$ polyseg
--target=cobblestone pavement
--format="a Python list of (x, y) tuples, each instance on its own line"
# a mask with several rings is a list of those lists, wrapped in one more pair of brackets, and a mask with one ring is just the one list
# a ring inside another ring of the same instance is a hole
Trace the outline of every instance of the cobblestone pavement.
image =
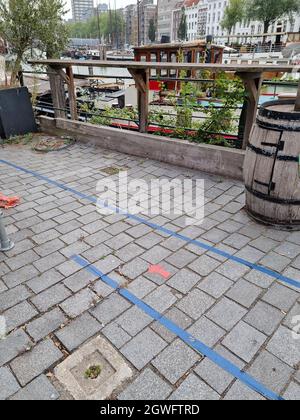
[[(134, 371), (134, 378), (115, 392), (118, 399), (263, 399), (263, 397), (198, 353), (161, 325), (70, 259), (73, 254), (80, 255), (185, 330), (243, 370), (269, 389), (287, 399), (300, 399), (300, 343), (292, 333), (295, 317), (300, 316), (299, 290), (247, 266), (174, 237), (121, 215), (101, 216), (92, 203), (54, 185), (0, 162), (1, 192), (10, 195), (21, 195), (22, 202), (17, 208), (4, 211), (7, 230), (17, 246), (6, 254), (0, 253), (0, 314), (6, 318), (8, 333), (6, 339), (0, 341), (0, 399), (56, 399), (69, 397), (53, 376), (53, 368), (93, 336), (105, 336), (128, 362)], [(96, 181), (109, 176), (103, 169), (110, 167), (128, 168), (129, 178), (205, 178), (206, 216), (203, 225), (186, 227), (182, 217), (165, 215), (153, 218), (155, 223), (182, 234), (300, 281), (300, 234), (279, 231), (253, 223), (245, 213), (243, 187), (241, 183), (157, 162), (100, 149), (76, 145), (71, 149), (47, 155), (37, 154), (28, 149), (10, 146), (1, 150), (0, 158), (34, 171), (86, 194), (96, 195)], [(159, 264), (172, 274), (168, 281), (148, 272), (149, 264)]]

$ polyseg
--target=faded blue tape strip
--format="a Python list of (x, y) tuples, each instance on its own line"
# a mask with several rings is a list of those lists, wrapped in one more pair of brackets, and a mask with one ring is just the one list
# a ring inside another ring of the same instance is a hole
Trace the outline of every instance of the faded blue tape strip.
[(250, 388), (270, 400), (284, 400), (284, 399), (272, 391), (268, 389), (263, 385), (246, 373), (241, 371), (238, 367), (195, 338), (187, 332), (171, 321), (137, 297), (128, 290), (120, 287), (116, 281), (104, 274), (94, 266), (89, 264), (86, 260), (79, 256), (73, 256), (72, 260), (91, 273), (97, 276), (106, 284), (117, 291), (120, 295), (139, 308), (152, 318), (157, 321), (166, 328), (177, 336), (188, 345), (202, 355), (205, 356), (221, 368), (245, 384)]
[(130, 214), (118, 208), (110, 206), (106, 206), (105, 203), (100, 201), (94, 196), (90, 196), (79, 191), (64, 184), (51, 179), (38, 173), (14, 164), (5, 160), (0, 159), (0, 163), (5, 164), (18, 170), (31, 175), (63, 190), (68, 191), (81, 198), (100, 205), (104, 208), (108, 208), (116, 213), (124, 215), (128, 218), (149, 226), (150, 227), (156, 230), (167, 234), (173, 237), (194, 245), (200, 248), (205, 249), (215, 254), (237, 263), (243, 265), (276, 279), (277, 280), (299, 289), (300, 289), (300, 282), (276, 272), (263, 266), (258, 265), (239, 257), (232, 255), (213, 246), (210, 246), (198, 240), (192, 239), (184, 235), (182, 235), (164, 227), (147, 220), (139, 216)]

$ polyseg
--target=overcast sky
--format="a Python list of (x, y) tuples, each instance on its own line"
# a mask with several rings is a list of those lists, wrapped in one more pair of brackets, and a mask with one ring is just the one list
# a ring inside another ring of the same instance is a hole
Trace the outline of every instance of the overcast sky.
[[(116, 0), (116, 3), (117, 8), (121, 8), (127, 5), (136, 3), (136, 0)], [(71, 18), (72, 17), (71, 10), (71, 0), (66, 0), (67, 4), (67, 9), (71, 11), (69, 13), (67, 16), (67, 18)], [(97, 1), (99, 2), (97, 3), (104, 3), (108, 4), (109, 2), (108, 0), (94, 0), (94, 2), (95, 6)], [(111, 7), (114, 7), (114, 2), (115, 0), (110, 0)], [(155, 2), (156, 4), (156, 1)]]

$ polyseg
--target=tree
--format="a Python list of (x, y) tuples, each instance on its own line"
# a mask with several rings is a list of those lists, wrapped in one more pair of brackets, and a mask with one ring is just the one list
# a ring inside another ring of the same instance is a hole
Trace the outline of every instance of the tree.
[(285, 16), (292, 16), (292, 14), (300, 11), (300, 4), (299, 0), (247, 0), (246, 5), (246, 13), (249, 19), (257, 20), (264, 23), (264, 34), (267, 34), (269, 29), (270, 25), (275, 23), (279, 19), (283, 18)]
[(16, 57), (12, 67), (11, 80), (11, 84), (14, 85), (21, 66), (22, 59), (26, 51), (33, 45), (39, 25), (39, 17), (37, 1), (35, 0), (8, 0), (10, 1), (0, 0), (0, 35), (9, 45), (13, 53)]
[(178, 30), (178, 39), (181, 41), (186, 41), (188, 28), (187, 25), (187, 20), (185, 12), (185, 8), (182, 8), (182, 14), (180, 24)]
[(18, 73), (21, 68), (21, 64), (25, 54), (28, 50), (34, 47), (40, 48), (42, 52), (46, 52), (48, 57), (53, 57), (59, 54), (60, 51), (64, 49), (67, 43), (67, 37), (62, 19), (64, 12), (64, 3), (60, 0), (0, 0), (0, 35), (8, 44), (15, 57), (12, 67), (11, 78), (11, 85), (15, 84)]
[(230, 39), (229, 38), (236, 24), (242, 21), (245, 15), (245, 0), (230, 0), (228, 6), (226, 7), (223, 19), (221, 22), (221, 26), (222, 28), (227, 30), (229, 36), (228, 39), (228, 43), (230, 43)]
[(149, 39), (152, 43), (155, 42), (156, 38), (156, 28), (155, 24), (154, 19), (151, 19), (149, 22), (149, 30), (148, 35)]
[[(110, 12), (102, 12), (99, 17), (100, 29), (100, 33), (101, 37), (108, 43), (113, 39), (116, 39), (116, 35), (118, 35), (119, 39), (123, 39), (125, 24), (124, 18), (121, 11), (117, 10), (114, 17)], [(98, 19), (96, 15), (86, 21), (73, 23), (67, 25), (70, 33), (70, 36), (74, 38), (90, 38), (99, 39), (99, 34)]]
[(41, 0), (39, 7), (40, 23), (37, 35), (37, 41), (41, 50), (46, 53), (47, 58), (60, 58), (60, 53), (67, 47), (69, 40), (69, 32), (67, 26), (63, 20), (63, 16), (66, 14), (64, 1), (60, 0)]

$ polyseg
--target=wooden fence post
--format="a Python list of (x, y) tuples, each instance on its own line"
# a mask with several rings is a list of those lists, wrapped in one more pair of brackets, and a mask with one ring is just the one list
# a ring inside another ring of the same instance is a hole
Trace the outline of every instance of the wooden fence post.
[(61, 67), (49, 66), (49, 78), (52, 97), (55, 118), (67, 118), (66, 101), (64, 85), (64, 82), (61, 76), (60, 71), (62, 72)]
[(140, 132), (145, 133), (148, 131), (148, 127), (149, 121), (148, 123), (149, 113), (149, 81), (150, 69), (129, 69), (130, 73), (135, 81), (138, 92), (138, 100), (139, 122), (139, 128)]
[(247, 111), (247, 118), (246, 122), (245, 127), (243, 142), (243, 150), (246, 150), (249, 140), (253, 125), (256, 119), (259, 102), (260, 93), (263, 80), (262, 73), (241, 72), (236, 74), (243, 80), (246, 89), (249, 100), (249, 105)]
[(78, 118), (77, 107), (77, 103), (76, 90), (74, 80), (73, 71), (71, 66), (66, 67), (66, 72), (68, 79), (68, 91), (69, 103), (71, 118), (73, 120), (77, 120)]
[(295, 107), (295, 111), (300, 112), (300, 78), (299, 81), (298, 90), (297, 94)]

